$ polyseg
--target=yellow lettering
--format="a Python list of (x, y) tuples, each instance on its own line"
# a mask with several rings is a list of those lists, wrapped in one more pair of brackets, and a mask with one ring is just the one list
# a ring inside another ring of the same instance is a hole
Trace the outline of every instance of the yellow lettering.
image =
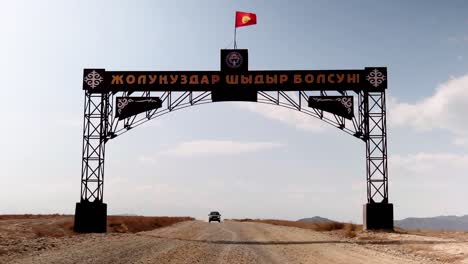
[(181, 84), (184, 85), (188, 83), (188, 80), (186, 75), (181, 75)]
[(327, 82), (325, 80), (325, 74), (321, 74), (317, 76), (317, 83), (323, 83)]
[(139, 77), (138, 75), (137, 82), (139, 84), (146, 84), (147, 79), (146, 76), (147, 75), (140, 75)]
[(126, 78), (127, 85), (128, 84), (134, 84), (136, 80), (135, 76), (133, 75), (128, 75)]
[(194, 85), (198, 85), (199, 83), (198, 75), (191, 75), (189, 79), (189, 84)]
[(112, 75), (112, 79), (111, 84), (123, 84), (123, 75)]
[(264, 76), (262, 75), (256, 75), (254, 79), (254, 84), (264, 84)]
[(288, 75), (284, 74), (281, 74), (279, 78), (280, 85), (281, 84), (286, 83), (288, 80)]
[(148, 84), (154, 84), (156, 82), (157, 76), (158, 75), (149, 75), (150, 83)]
[(252, 84), (252, 75), (241, 75), (241, 84)]
[(332, 79), (333, 76), (334, 78), (335, 74), (329, 74), (327, 79), (329, 83), (333, 84), (336, 82), (333, 80)]
[(212, 75), (211, 78), (211, 83), (214, 84), (218, 83), (220, 80), (220, 76), (218, 75)]
[(359, 83), (359, 75), (355, 74), (347, 74), (347, 82), (350, 83)]
[(178, 79), (178, 75), (170, 75), (170, 82), (171, 84), (175, 84), (176, 83)]
[(271, 75), (266, 75), (266, 84), (277, 84), (277, 75), (269, 76)]
[(343, 82), (345, 78), (345, 74), (336, 74), (337, 78), (337, 83), (339, 83)]
[(239, 79), (238, 77), (240, 76), (234, 75), (226, 75), (226, 83), (231, 85), (234, 84), (238, 84)]
[(313, 74), (309, 74), (305, 75), (304, 79), (307, 84), (310, 84), (314, 82), (314, 78)]
[(299, 74), (295, 74), (294, 77), (294, 84), (298, 84), (302, 83), (302, 76)]
[(159, 75), (159, 83), (160, 85), (164, 84), (168, 84), (168, 76), (166, 75)]
[(207, 75), (203, 75), (200, 81), (200, 84), (209, 84), (209, 79)]

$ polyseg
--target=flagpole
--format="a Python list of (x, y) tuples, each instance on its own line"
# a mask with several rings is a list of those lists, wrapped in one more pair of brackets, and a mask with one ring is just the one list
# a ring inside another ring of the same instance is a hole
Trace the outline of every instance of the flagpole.
[(237, 49), (236, 40), (236, 32), (237, 28), (235, 25), (234, 36), (234, 49)]

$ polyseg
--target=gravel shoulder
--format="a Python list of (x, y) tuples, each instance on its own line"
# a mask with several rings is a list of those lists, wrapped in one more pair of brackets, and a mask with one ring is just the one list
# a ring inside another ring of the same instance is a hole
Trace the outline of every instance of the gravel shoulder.
[(242, 223), (238, 222), (208, 223), (200, 221), (189, 221), (180, 223), (164, 228), (133, 234), (89, 234), (58, 238), (27, 238), (18, 244), (0, 254), (0, 263), (110, 263), (114, 264), (123, 263), (234, 263), (374, 263), (384, 264), (449, 263), (466, 263), (465, 252), (461, 252), (464, 257), (439, 259), (425, 256), (407, 248), (424, 247), (428, 250), (442, 249), (444, 253), (455, 250), (460, 255), (459, 248), (468, 248), (468, 242), (422, 236), (380, 233), (374, 234), (366, 234), (367, 239), (363, 236), (351, 239), (341, 238), (335, 235), (296, 228), (258, 223)]

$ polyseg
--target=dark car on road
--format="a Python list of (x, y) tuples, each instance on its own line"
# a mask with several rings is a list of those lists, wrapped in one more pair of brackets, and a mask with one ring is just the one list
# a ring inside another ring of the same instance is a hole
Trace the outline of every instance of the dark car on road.
[(221, 215), (220, 213), (216, 211), (212, 211), (208, 216), (209, 216), (209, 222), (214, 221), (218, 221), (220, 224), (221, 219)]

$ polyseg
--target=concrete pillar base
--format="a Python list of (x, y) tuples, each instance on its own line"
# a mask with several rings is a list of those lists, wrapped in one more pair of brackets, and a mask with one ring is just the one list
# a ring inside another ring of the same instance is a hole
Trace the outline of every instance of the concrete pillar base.
[(363, 226), (364, 230), (394, 230), (393, 213), (393, 204), (385, 203), (368, 203), (363, 206)]
[(100, 202), (81, 202), (76, 204), (75, 216), (74, 223), (74, 231), (82, 233), (105, 233), (107, 230), (107, 204)]

